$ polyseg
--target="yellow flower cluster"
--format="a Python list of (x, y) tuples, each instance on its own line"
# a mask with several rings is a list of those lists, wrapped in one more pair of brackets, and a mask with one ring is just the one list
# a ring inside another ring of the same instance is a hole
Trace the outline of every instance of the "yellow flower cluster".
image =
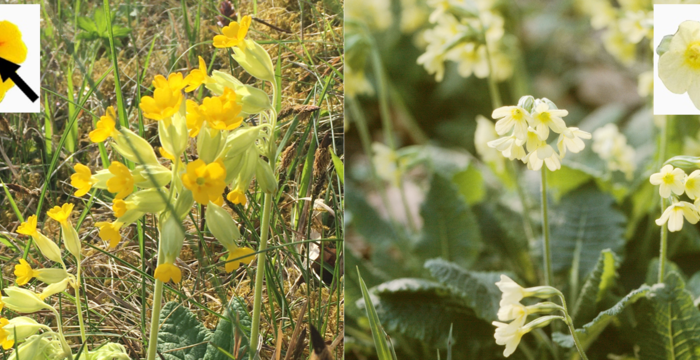
[[(486, 142), (488, 146), (501, 152), (503, 156), (511, 160), (516, 159), (522, 160), (530, 170), (540, 170), (544, 163), (551, 172), (561, 168), (561, 160), (567, 152), (577, 153), (584, 149), (585, 145), (581, 139), (591, 139), (591, 134), (574, 127), (567, 127), (563, 119), (569, 112), (565, 110), (558, 109), (554, 103), (547, 99), (535, 99), (531, 96), (523, 96), (517, 106), (506, 106), (493, 110), (492, 117), (497, 120), (494, 132), (503, 137)], [(551, 131), (559, 135), (557, 142), (558, 153), (547, 142)]]
[[(671, 205), (665, 209), (660, 218), (655, 221), (657, 225), (662, 226), (667, 223), (669, 231), (673, 232), (682, 230), (684, 217), (690, 224), (696, 224), (700, 219), (700, 212), (697, 207), (700, 206), (700, 170), (695, 170), (689, 176), (680, 168), (674, 168), (671, 164), (663, 166), (659, 173), (652, 174), (650, 177), (651, 184), (659, 186), (659, 193), (662, 198), (668, 198), (673, 196)], [(680, 201), (679, 197), (685, 193), (694, 203)]]
[(620, 133), (617, 125), (610, 123), (595, 130), (592, 135), (593, 140), (592, 147), (592, 151), (599, 155), (607, 164), (608, 171), (619, 171), (623, 172), (628, 180), (632, 180), (636, 167), (635, 159), (636, 153), (634, 148), (627, 144), (627, 139), (624, 134)]

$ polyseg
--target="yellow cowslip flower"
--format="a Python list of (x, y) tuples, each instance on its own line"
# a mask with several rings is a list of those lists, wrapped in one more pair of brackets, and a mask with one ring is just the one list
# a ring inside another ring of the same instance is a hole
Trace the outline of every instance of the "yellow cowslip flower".
[(241, 247), (231, 251), (230, 250), (227, 260), (225, 264), (225, 268), (226, 272), (230, 272), (234, 271), (242, 264), (248, 265), (254, 259), (254, 255), (255, 251), (253, 249), (246, 247)]
[[(116, 199), (113, 202), (112, 209), (119, 221), (125, 224), (133, 222), (132, 218), (137, 214), (141, 214), (140, 216), (136, 216), (136, 218), (141, 217), (145, 213), (157, 214), (163, 211), (167, 206), (166, 202), (167, 198), (167, 194), (164, 193), (163, 188), (151, 188), (149, 189), (141, 190), (129, 196), (126, 200)], [(130, 221), (122, 219), (126, 214), (131, 214), (127, 217)]]
[(206, 64), (203, 58), (200, 56), (198, 57), (199, 63), (199, 68), (191, 70), (189, 74), (185, 77), (184, 81), (187, 85), (184, 92), (191, 92), (195, 90), (204, 83), (206, 82), (208, 78)]
[(661, 168), (660, 173), (655, 173), (650, 176), (650, 183), (653, 185), (659, 185), (659, 193), (662, 198), (668, 198), (672, 192), (677, 195), (682, 195), (684, 191), (684, 182), (686, 175), (684, 171), (679, 168), (675, 168), (671, 165), (667, 165)]
[(124, 224), (117, 221), (112, 223), (106, 222), (98, 222), (94, 224), (100, 228), (99, 235), (102, 240), (110, 242), (109, 243), (110, 248), (114, 248), (118, 245), (121, 240), (120, 229)]
[(251, 16), (244, 16), (240, 22), (232, 22), (227, 26), (222, 29), (222, 35), (216, 35), (213, 39), (213, 43), (214, 47), (219, 48), (237, 47), (244, 48), (246, 45), (244, 41), (246, 35), (251, 24)]
[(235, 204), (246, 205), (247, 203), (247, 199), (245, 195), (245, 192), (237, 188), (228, 193), (226, 198), (232, 203)]
[(109, 170), (114, 176), (108, 180), (106, 183), (108, 191), (112, 193), (116, 193), (115, 199), (122, 199), (129, 195), (133, 192), (134, 183), (134, 179), (129, 169), (121, 163), (117, 161), (113, 161), (109, 166)]
[(182, 180), (184, 187), (192, 191), (195, 201), (203, 205), (208, 204), (210, 200), (215, 201), (221, 196), (226, 186), (224, 179), (226, 178), (226, 171), (220, 159), (207, 165), (203, 160), (199, 159), (189, 163), (186, 168), (186, 172), (182, 176)]
[[(0, 332), (4, 330), (7, 341), (21, 342), (34, 335), (41, 329), (50, 330), (47, 326), (38, 323), (29, 317), (19, 316), (13, 318), (6, 324), (0, 320)], [(25, 353), (25, 357), (21, 357), (15, 353), (13, 358), (18, 358), (27, 359), (32, 357)]]
[(47, 212), (48, 216), (60, 223), (63, 224), (68, 222), (72, 211), (74, 207), (74, 205), (70, 203), (66, 203), (60, 207), (56, 206)]
[(188, 129), (188, 133), (190, 137), (196, 137), (199, 133), (204, 123), (204, 116), (200, 108), (199, 104), (192, 100), (188, 99), (186, 102), (186, 124)]
[(80, 197), (86, 194), (90, 190), (92, 186), (96, 181), (92, 176), (91, 170), (86, 166), (78, 163), (73, 167), (76, 173), (71, 176), (71, 185), (77, 189), (74, 195)]
[(15, 265), (14, 275), (16, 276), (16, 281), (17, 285), (22, 286), (26, 284), (33, 278), (36, 276), (36, 272), (26, 260), (20, 258), (19, 264)]
[(503, 106), (493, 111), (492, 118), (498, 120), (495, 125), (495, 129), (497, 134), (502, 136), (509, 132), (513, 128), (515, 129), (513, 133), (517, 138), (524, 141), (527, 135), (528, 124), (531, 120), (531, 116), (528, 111), (518, 106)]
[(503, 156), (511, 160), (516, 159), (522, 160), (521, 159), (525, 158), (526, 154), (523, 148), (524, 141), (517, 138), (515, 134), (509, 136), (496, 139), (488, 142), (487, 145), (501, 152)]
[(212, 129), (223, 130), (233, 130), (241, 125), (243, 118), (240, 114), (242, 106), (236, 102), (236, 95), (233, 89), (226, 88), (222, 96), (214, 97), (207, 97), (203, 99), (202, 103), (199, 107), (200, 112)]
[[(26, 59), (27, 55), (27, 48), (22, 39), (22, 35), (18, 27), (14, 24), (8, 21), (0, 21), (0, 57), (17, 64), (23, 63)], [(0, 78), (0, 101), (2, 101), (5, 95), (5, 93), (15, 85), (13, 81), (9, 79), (4, 82)]]
[(10, 324), (8, 319), (6, 318), (0, 318), (0, 344), (4, 350), (8, 350), (12, 348), (14, 344), (14, 340), (7, 339), (9, 338), (7, 337), (11, 335), (8, 331), (4, 330), (4, 327)]
[(663, 83), (670, 92), (677, 94), (682, 94), (687, 91), (690, 98), (696, 107), (700, 108), (700, 60), (700, 22), (689, 20), (681, 23), (676, 34), (672, 38), (668, 51), (663, 54), (659, 57), (658, 68), (658, 74)]
[(97, 143), (103, 142), (108, 139), (106, 138), (118, 136), (118, 132), (116, 129), (116, 120), (117, 116), (113, 107), (109, 106), (105, 114), (98, 121), (95, 129), (89, 133), (89, 137), (92, 142)]
[(183, 98), (181, 91), (187, 84), (184, 81), (181, 73), (174, 73), (169, 75), (168, 79), (161, 75), (157, 75), (152, 83), (155, 88), (153, 96), (145, 96), (141, 98), (141, 102), (139, 106), (144, 113), (145, 117), (158, 121), (168, 118), (178, 112)]
[(182, 276), (181, 270), (178, 267), (171, 263), (163, 263), (158, 265), (153, 276), (157, 279), (165, 283), (171, 280), (175, 283), (181, 282)]
[(234, 53), (232, 56), (236, 62), (250, 74), (259, 79), (275, 83), (275, 74), (271, 59), (266, 50), (258, 43), (252, 40), (243, 40), (242, 43), (245, 43), (245, 48), (241, 45), (233, 48)]
[(683, 225), (683, 218), (685, 217), (688, 222), (695, 225), (700, 219), (700, 215), (695, 205), (684, 201), (676, 201), (665, 210), (659, 219), (655, 220), (657, 225), (662, 226), (667, 222), (669, 231), (673, 232), (682, 230)]
[(686, 179), (684, 185), (685, 192), (690, 199), (700, 198), (700, 170), (694, 170)]
[(17, 232), (24, 235), (32, 236), (36, 245), (44, 256), (50, 260), (58, 263), (63, 264), (60, 248), (55, 243), (37, 231), (37, 215), (32, 215), (18, 227)]
[(562, 117), (568, 115), (568, 111), (561, 109), (551, 109), (549, 105), (545, 102), (541, 101), (541, 102), (536, 103), (532, 117), (531, 124), (541, 141), (546, 141), (549, 135), (549, 129), (557, 133), (561, 133), (566, 129), (566, 125)]
[(271, 104), (269, 96), (266, 92), (258, 88), (248, 85), (243, 84), (242, 82), (231, 75), (220, 71), (214, 70), (211, 76), (205, 85), (214, 95), (223, 95), (225, 88), (231, 88), (235, 90), (237, 100), (242, 106), (242, 113), (247, 114), (257, 114), (266, 110), (271, 109)]
[(1, 298), (7, 308), (13, 311), (21, 313), (32, 313), (43, 310), (54, 310), (49, 304), (44, 303), (43, 299), (33, 291), (13, 286), (3, 289), (7, 296)]
[(114, 215), (118, 218), (124, 216), (124, 215), (128, 209), (125, 201), (124, 201), (120, 199), (115, 199), (113, 202), (112, 209), (114, 213)]

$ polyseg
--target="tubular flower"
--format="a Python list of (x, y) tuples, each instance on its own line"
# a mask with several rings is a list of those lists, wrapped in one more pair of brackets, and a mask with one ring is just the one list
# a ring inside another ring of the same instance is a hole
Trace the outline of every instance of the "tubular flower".
[(488, 142), (488, 146), (494, 148), (502, 153), (503, 156), (509, 158), (510, 160), (517, 159), (522, 159), (526, 157), (526, 154), (523, 148), (524, 140), (519, 140), (515, 134), (510, 136), (496, 139)]
[(684, 171), (679, 168), (675, 168), (671, 165), (665, 165), (660, 171), (659, 173), (652, 174), (650, 177), (650, 183), (653, 185), (659, 185), (659, 193), (663, 199), (671, 196), (671, 192), (677, 195), (682, 195), (684, 191), (684, 182), (686, 175)]
[(39, 295), (29, 290), (13, 286), (3, 289), (8, 296), (1, 298), (7, 308), (16, 312), (23, 313), (33, 313), (42, 310), (54, 310), (51, 306), (43, 302)]
[(657, 225), (662, 226), (667, 222), (669, 231), (673, 232), (682, 230), (683, 224), (683, 217), (691, 224), (696, 224), (700, 219), (700, 215), (694, 204), (683, 201), (675, 202), (665, 210), (659, 219), (655, 220)]
[(667, 89), (673, 93), (680, 94), (687, 92), (695, 107), (700, 108), (700, 22), (689, 20), (680, 24), (677, 32), (672, 38), (668, 50), (659, 57), (658, 66), (658, 75)]
[(523, 327), (525, 321), (525, 317), (523, 317), (518, 321), (514, 321), (509, 324), (495, 321), (491, 323), (497, 327), (494, 335), (497, 345), (505, 345), (506, 347), (503, 354), (507, 358), (515, 351), (521, 340), (522, 336), (531, 331), (531, 328)]
[(74, 195), (80, 197), (86, 194), (90, 190), (92, 186), (96, 181), (92, 176), (91, 170), (86, 166), (78, 163), (73, 167), (76, 173), (71, 176), (71, 185), (77, 189)]
[(188, 133), (190, 137), (196, 137), (199, 133), (204, 123), (204, 116), (200, 108), (199, 104), (192, 100), (187, 99), (186, 104), (186, 124), (188, 129)]
[(566, 129), (566, 125), (562, 117), (567, 116), (569, 111), (557, 109), (551, 109), (547, 103), (542, 101), (538, 103), (535, 107), (531, 123), (540, 139), (546, 141), (549, 135), (549, 129), (557, 133), (561, 133)]
[(114, 176), (106, 181), (107, 190), (112, 193), (116, 193), (115, 199), (122, 199), (129, 195), (133, 192), (134, 183), (134, 179), (129, 169), (121, 163), (117, 161), (113, 161), (109, 166), (109, 170)]
[(181, 270), (178, 267), (171, 263), (163, 263), (158, 265), (153, 276), (157, 279), (165, 283), (171, 280), (175, 283), (181, 282), (182, 276)]
[(696, 198), (700, 198), (700, 170), (694, 170), (686, 179), (684, 185), (685, 192), (689, 198), (695, 200)]
[(168, 118), (178, 112), (183, 98), (181, 91), (186, 85), (182, 77), (182, 73), (174, 73), (169, 75), (168, 79), (161, 75), (157, 75), (153, 81), (154, 90), (153, 97), (147, 96), (142, 97), (140, 107), (143, 112), (145, 117), (158, 121)]
[(226, 197), (231, 203), (235, 204), (246, 205), (247, 201), (244, 191), (241, 190), (237, 188), (232, 191), (228, 193)]
[(110, 248), (114, 248), (118, 245), (121, 240), (120, 229), (124, 224), (121, 222), (115, 222), (111, 223), (107, 222), (97, 222), (95, 225), (100, 228), (99, 234), (100, 238), (105, 241), (108, 241)]
[(248, 265), (254, 259), (254, 255), (255, 251), (253, 249), (246, 247), (241, 247), (229, 252), (225, 267), (226, 272), (233, 272), (242, 264)]
[(123, 217), (127, 210), (128, 210), (127, 205), (125, 201), (120, 199), (115, 199), (113, 203), (112, 208), (114, 215), (118, 218)]
[(494, 110), (492, 114), (492, 119), (499, 119), (495, 125), (495, 129), (498, 135), (504, 135), (514, 128), (515, 129), (513, 133), (517, 138), (524, 141), (526, 139), (528, 124), (532, 119), (529, 113), (524, 109), (518, 106), (505, 106)]
[(33, 236), (38, 233), (37, 228), (37, 216), (35, 215), (31, 215), (33, 216), (28, 217), (26, 221), (20, 224), (20, 225), (17, 229), (17, 233), (25, 235)]
[(22, 286), (28, 283), (32, 278), (36, 277), (36, 272), (29, 264), (25, 259), (20, 259), (19, 264), (15, 265), (14, 275), (17, 277), (16, 280), (17, 285)]
[(56, 206), (47, 212), (47, 215), (61, 224), (69, 223), (69, 219), (74, 206), (74, 205), (70, 203), (66, 203), (60, 207)]
[(47, 215), (60, 223), (62, 235), (62, 238), (67, 249), (79, 260), (81, 244), (77, 232), (70, 222), (70, 216), (73, 208), (73, 204), (67, 203), (60, 207), (56, 206), (47, 212)]
[(0, 318), (0, 344), (4, 350), (8, 350), (12, 348), (14, 344), (14, 340), (7, 339), (9, 335), (10, 337), (10, 333), (4, 329), (4, 327), (10, 324), (7, 318)]
[(200, 56), (198, 57), (199, 63), (199, 68), (191, 70), (189, 74), (185, 77), (184, 81), (187, 85), (184, 92), (191, 92), (195, 90), (204, 83), (206, 82), (208, 78), (206, 64), (203, 58)]
[(182, 176), (182, 180), (184, 187), (192, 191), (195, 201), (204, 205), (208, 204), (210, 200), (215, 201), (221, 196), (226, 186), (224, 179), (226, 178), (226, 171), (221, 160), (211, 163), (207, 165), (203, 160), (199, 159), (189, 163), (186, 168), (186, 172)]
[(580, 130), (576, 127), (569, 127), (564, 130), (560, 135), (557, 143), (560, 157), (563, 158), (566, 153), (567, 149), (573, 153), (577, 153), (584, 149), (585, 145), (581, 139), (591, 139), (591, 134), (587, 132)]
[(105, 115), (102, 116), (98, 121), (95, 129), (89, 133), (89, 138), (93, 143), (97, 143), (104, 142), (107, 138), (111, 137), (118, 136), (118, 132), (116, 129), (116, 120), (117, 116), (113, 107), (109, 106), (106, 111)]
[(208, 97), (203, 99), (202, 103), (199, 107), (199, 110), (212, 129), (223, 130), (232, 130), (240, 126), (243, 120), (240, 114), (242, 106), (236, 102), (236, 95), (233, 89), (226, 88), (222, 96), (216, 97)]
[(243, 41), (251, 24), (251, 16), (244, 16), (240, 22), (232, 22), (227, 26), (222, 29), (222, 35), (216, 35), (213, 39), (213, 47), (220, 48), (236, 47), (245, 48), (245, 42)]
[(37, 231), (37, 215), (32, 215), (18, 227), (17, 232), (24, 235), (32, 236), (36, 245), (45, 257), (55, 262), (63, 264), (60, 248), (55, 243)]

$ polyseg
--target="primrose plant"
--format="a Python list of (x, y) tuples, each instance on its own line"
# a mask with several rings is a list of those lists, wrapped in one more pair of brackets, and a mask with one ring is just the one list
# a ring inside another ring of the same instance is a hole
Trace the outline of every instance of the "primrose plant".
[[(242, 237), (232, 216), (224, 207), (225, 198), (230, 204), (247, 205), (247, 192), (254, 176), (260, 190), (264, 193), (251, 332), (251, 359), (258, 347), (258, 336), (265, 258), (273, 196), (277, 190), (275, 159), (276, 149), (274, 131), (278, 115), (272, 105), (278, 101), (280, 94), (276, 91), (273, 65), (270, 57), (263, 47), (246, 36), (252, 21), (249, 15), (222, 28), (222, 35), (214, 36), (213, 43), (216, 48), (232, 48), (234, 60), (257, 79), (272, 83), (273, 100), (260, 88), (244, 84), (229, 73), (218, 71), (208, 72), (203, 58), (199, 57), (199, 68), (192, 70), (185, 76), (180, 72), (156, 76), (152, 84), (155, 89), (152, 95), (141, 97), (140, 107), (144, 116), (157, 122), (160, 143), (159, 156), (149, 142), (129, 129), (126, 114), (109, 107), (89, 136), (91, 142), (107, 144), (124, 161), (113, 160), (95, 173), (83, 164), (76, 164), (70, 182), (76, 189), (75, 196), (94, 195), (97, 188), (113, 193), (112, 206), (115, 221), (96, 223), (101, 238), (113, 249), (121, 242), (121, 230), (148, 214), (155, 216), (159, 233), (157, 266), (153, 275), (155, 279), (153, 306), (147, 360), (156, 359), (158, 329), (164, 282), (182, 282), (182, 273), (177, 263), (188, 228), (182, 223), (195, 205), (206, 207), (205, 215), (207, 228), (228, 252), (224, 270), (231, 272), (254, 259), (255, 250), (237, 245)], [(59, 318), (56, 332), (27, 318), (3, 319), (2, 345), (6, 348), (23, 341), (16, 352), (23, 359), (31, 359), (34, 351), (45, 351), (63, 355), (54, 358), (72, 358), (71, 351), (64, 339), (59, 313), (43, 301), (47, 296), (65, 291), (68, 285), (76, 289), (76, 300), (79, 296), (81, 247), (78, 232), (69, 221), (73, 205), (67, 204), (48, 211), (48, 216), (60, 223), (64, 245), (76, 260), (77, 268), (75, 275), (68, 273), (57, 245), (37, 231), (37, 216), (31, 216), (17, 232), (32, 236), (36, 245), (45, 257), (61, 265), (61, 269), (34, 269), (23, 259), (16, 267), (17, 283), (21, 286), (33, 277), (49, 285), (40, 294), (16, 286), (5, 289), (9, 296), (2, 299), (6, 307), (20, 313), (29, 313), (49, 309)], [(122, 352), (112, 358), (127, 358), (120, 344), (111, 344), (96, 351)], [(189, 94), (205, 86), (210, 94), (199, 102)], [(83, 343), (85, 335), (80, 302), (76, 301)], [(196, 139), (194, 149), (190, 149), (190, 138)], [(258, 121), (248, 123), (246, 119), (257, 117)], [(44, 334), (34, 335), (42, 329)]]

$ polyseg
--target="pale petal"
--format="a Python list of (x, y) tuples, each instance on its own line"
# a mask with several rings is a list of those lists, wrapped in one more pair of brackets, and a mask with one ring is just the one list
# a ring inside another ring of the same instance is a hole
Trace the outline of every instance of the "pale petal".
[(683, 214), (682, 210), (674, 208), (671, 213), (668, 223), (668, 227), (670, 232), (680, 231), (682, 229), (683, 223)]
[(696, 21), (688, 20), (680, 23), (677, 33), (673, 37), (668, 51), (681, 52), (686, 50), (689, 44), (696, 41), (700, 36), (700, 23)]
[(673, 210), (673, 206), (669, 206), (663, 213), (660, 218), (655, 220), (656, 224), (660, 226), (661, 226), (667, 222)]
[(650, 176), (650, 183), (654, 185), (660, 185), (662, 182), (663, 175), (660, 173), (655, 173)]
[(681, 94), (687, 91), (693, 78), (694, 78), (692, 69), (685, 65), (685, 61), (683, 53), (672, 52), (668, 52), (659, 57), (658, 70), (658, 74), (663, 83), (668, 89), (670, 91), (677, 94)]

